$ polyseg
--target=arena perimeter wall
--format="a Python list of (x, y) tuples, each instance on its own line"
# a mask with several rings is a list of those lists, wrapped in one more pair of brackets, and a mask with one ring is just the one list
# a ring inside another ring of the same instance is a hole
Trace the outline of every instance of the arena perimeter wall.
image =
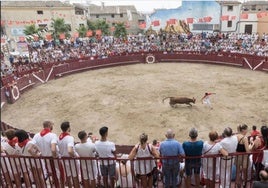
[(124, 54), (116, 56), (109, 56), (108, 58), (100, 59), (90, 57), (78, 59), (74, 59), (60, 62), (55, 62), (51, 63), (47, 62), (43, 62), (40, 69), (34, 69), (15, 73), (18, 79), (14, 80), (14, 75), (10, 75), (6, 77), (2, 78), (1, 99), (1, 108), (7, 103), (13, 104), (20, 98), (20, 94), (29, 89), (38, 85), (46, 83), (50, 80), (63, 77), (67, 75), (89, 70), (126, 65), (144, 63), (157, 63), (174, 62), (178, 63), (182, 62), (215, 64), (220, 65), (225, 65), (260, 71), (264, 71), (268, 72), (268, 57), (264, 57), (245, 54), (229, 53), (201, 53), (189, 51), (178, 51), (180, 52), (167, 53), (163, 52)]

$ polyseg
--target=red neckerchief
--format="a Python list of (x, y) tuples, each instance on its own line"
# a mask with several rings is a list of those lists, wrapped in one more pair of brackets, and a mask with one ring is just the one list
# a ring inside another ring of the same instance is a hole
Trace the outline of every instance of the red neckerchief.
[(41, 137), (42, 137), (51, 132), (50, 128), (44, 128), (40, 133)]
[(68, 132), (64, 132), (60, 134), (59, 139), (60, 140), (62, 140), (64, 137), (69, 135), (69, 133)]
[(18, 144), (18, 138), (16, 137), (12, 138), (14, 139), (8, 140), (8, 144), (13, 147), (14, 147), (17, 142)]
[(25, 146), (28, 142), (29, 140), (30, 142), (30, 139), (26, 139), (22, 142), (18, 143), (18, 144), (21, 148)]

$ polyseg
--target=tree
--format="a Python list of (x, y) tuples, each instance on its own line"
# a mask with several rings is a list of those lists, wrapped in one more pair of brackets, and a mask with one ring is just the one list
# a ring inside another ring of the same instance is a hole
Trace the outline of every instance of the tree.
[(127, 35), (127, 31), (124, 23), (122, 22), (123, 23), (118, 23), (115, 25), (115, 29), (114, 36), (118, 38), (125, 38)]
[(69, 31), (71, 30), (70, 25), (66, 24), (63, 18), (58, 18), (54, 19), (53, 17), (51, 25), (52, 29), (52, 34), (54, 38), (54, 40), (59, 38), (60, 34), (65, 34), (65, 37), (70, 37)]
[[(40, 29), (38, 28), (37, 28), (35, 24), (30, 24), (32, 25), (26, 25), (23, 31), (23, 33), (26, 35), (27, 42), (28, 41), (32, 41), (33, 39), (33, 35), (36, 35), (40, 38), (42, 38), (40, 31), (39, 33)], [(29, 36), (31, 37), (27, 37), (27, 36)]]
[(83, 25), (82, 25), (77, 29), (76, 29), (78, 32), (80, 37), (85, 37), (86, 36), (87, 28)]
[(103, 35), (109, 35), (110, 33), (109, 28), (109, 24), (107, 24), (105, 20), (97, 20), (95, 24), (95, 30), (101, 30)]
[(95, 23), (89, 20), (87, 20), (87, 28), (90, 30), (95, 31), (96, 29)]

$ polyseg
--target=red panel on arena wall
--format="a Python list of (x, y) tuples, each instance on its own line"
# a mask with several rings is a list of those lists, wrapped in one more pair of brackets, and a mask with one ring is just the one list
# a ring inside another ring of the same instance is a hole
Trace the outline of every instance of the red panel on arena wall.
[(192, 24), (194, 20), (193, 18), (187, 18), (186, 20), (188, 24)]

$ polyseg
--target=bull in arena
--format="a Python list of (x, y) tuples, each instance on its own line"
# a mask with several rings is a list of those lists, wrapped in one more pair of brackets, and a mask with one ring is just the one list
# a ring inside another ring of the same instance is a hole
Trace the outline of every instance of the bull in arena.
[(165, 100), (169, 98), (170, 99), (169, 103), (171, 107), (175, 107), (176, 104), (186, 104), (190, 106), (192, 106), (191, 103), (193, 103), (194, 104), (196, 100), (193, 96), (193, 98), (181, 97), (166, 97), (162, 100), (163, 104)]

